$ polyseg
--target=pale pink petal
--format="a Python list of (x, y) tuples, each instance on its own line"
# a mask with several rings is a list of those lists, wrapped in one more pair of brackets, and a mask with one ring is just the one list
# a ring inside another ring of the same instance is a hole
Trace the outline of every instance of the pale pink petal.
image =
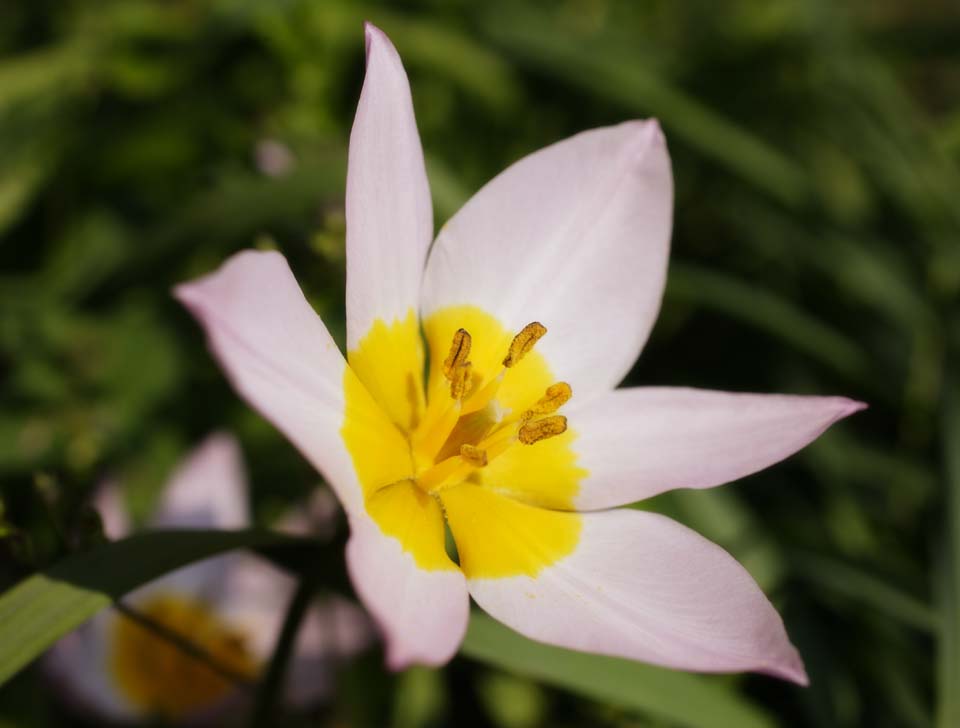
[(128, 535), (131, 529), (129, 513), (126, 506), (122, 489), (119, 483), (114, 480), (107, 480), (97, 487), (93, 497), (93, 505), (100, 517), (104, 533), (111, 540), (121, 539)]
[(334, 494), (328, 489), (323, 487), (315, 487), (307, 501), (289, 509), (274, 526), (275, 530), (289, 535), (310, 537), (325, 541), (330, 540), (336, 532), (337, 525), (342, 513), (342, 509)]
[(469, 599), (463, 574), (459, 569), (427, 570), (420, 568), (395, 538), (385, 535), (370, 518), (351, 519), (351, 535), (347, 547), (347, 565), (356, 591), (380, 628), (385, 639), (387, 664), (391, 669), (399, 670), (414, 664), (435, 666), (445, 664), (458, 649), (466, 629), (469, 610)]
[(250, 525), (247, 478), (239, 446), (232, 436), (222, 433), (216, 433), (207, 437), (176, 469), (164, 489), (158, 507), (151, 520), (152, 528), (187, 528), (240, 529)]
[[(223, 433), (214, 433), (208, 437), (178, 464), (160, 496), (158, 505), (150, 519), (149, 527), (153, 529), (241, 529), (250, 525), (247, 477), (239, 445), (233, 436)], [(158, 594), (172, 593), (185, 595), (211, 603), (218, 603), (223, 596), (227, 579), (237, 561), (249, 557), (239, 552), (232, 552), (199, 561), (176, 570), (139, 588), (126, 598), (129, 603), (135, 605), (148, 602)]]
[(336, 667), (343, 661), (368, 648), (374, 642), (375, 632), (368, 616), (355, 604), (335, 595), (319, 598), (305, 617), (300, 629), (286, 684), (286, 699), (290, 705), (306, 707), (329, 696), (333, 688)]
[(348, 350), (352, 351), (378, 318), (388, 324), (418, 309), (419, 291), (425, 257), (433, 234), (432, 210), (429, 187), (408, 82), (399, 55), (385, 34), (371, 24), (366, 25), (367, 71), (350, 139), (346, 197), (347, 290), (346, 302)]
[(327, 330), (301, 292), (283, 256), (274, 252), (244, 251), (232, 257), (217, 272), (176, 288), (175, 296), (190, 309), (204, 327), (211, 347), (238, 392), (258, 411), (284, 433), (325, 477), (347, 509), (362, 507), (362, 496), (350, 458), (340, 434), (345, 412), (344, 397), (345, 362)]
[(656, 121), (636, 121), (584, 132), (525, 157), (487, 184), (443, 227), (430, 254), (424, 280), (422, 310), (424, 318), (444, 307), (469, 303), (495, 316), (506, 329), (515, 331), (532, 321), (540, 321), (549, 331), (536, 348), (546, 356), (556, 378), (568, 382), (581, 400), (614, 387), (632, 367), (654, 324), (664, 287), (672, 219), (672, 175), (665, 141)]
[(217, 611), (231, 624), (239, 628), (247, 638), (247, 645), (259, 660), (268, 661), (273, 651), (288, 607), (296, 588), (296, 579), (289, 573), (280, 569), (260, 556), (239, 551), (230, 562), (223, 565), (225, 573), (221, 590), (209, 601), (217, 607)]
[[(580, 540), (573, 553), (532, 576), (470, 579), (469, 590), (479, 605), (497, 619), (532, 639), (581, 651), (617, 656), (684, 670), (708, 672), (757, 671), (806, 685), (807, 679), (800, 656), (787, 637), (781, 618), (751, 577), (727, 552), (685, 527), (659, 514), (628, 510), (581, 514), (555, 512), (558, 519), (583, 519)], [(535, 534), (516, 534), (515, 541), (501, 546), (517, 550), (536, 548)]]
[(139, 717), (139, 710), (128, 702), (118, 689), (111, 669), (111, 632), (119, 616), (111, 609), (104, 609), (81, 626), (58, 640), (42, 658), (43, 672), (56, 684), (56, 695), (80, 714), (94, 715), (104, 720), (116, 722), (129, 722)]
[(567, 413), (570, 425), (578, 434), (572, 445), (578, 456), (577, 465), (588, 472), (573, 503), (578, 510), (601, 509), (641, 500), (674, 488), (711, 488), (751, 474), (782, 460), (810, 443), (835, 422), (864, 408), (864, 404), (840, 397), (746, 394), (684, 388), (646, 387), (616, 390), (582, 406), (571, 400)]
[[(304, 706), (316, 702), (329, 694), (333, 680), (333, 671), (339, 661), (367, 647), (371, 642), (373, 628), (361, 609), (344, 599), (323, 597), (315, 600), (304, 616), (298, 632), (286, 681), (286, 696), (290, 704)], [(216, 601), (219, 613), (246, 635), (248, 645), (259, 660), (265, 664), (273, 653), (296, 588), (296, 578), (261, 558), (250, 554), (241, 554), (230, 566), (224, 589)]]

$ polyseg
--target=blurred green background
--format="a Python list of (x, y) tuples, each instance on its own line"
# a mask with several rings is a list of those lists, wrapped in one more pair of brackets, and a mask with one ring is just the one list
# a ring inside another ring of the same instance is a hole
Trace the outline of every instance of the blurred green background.
[[(240, 437), (250, 467), (258, 516), (265, 524), (313, 488), (318, 478), (284, 439), (235, 397), (206, 350), (197, 326), (169, 296), (171, 285), (210, 270), (232, 252), (253, 245), (280, 248), (337, 340), (343, 338), (345, 147), (363, 75), (363, 19), (372, 19), (392, 37), (407, 66), (440, 225), (479, 186), (514, 159), (577, 131), (634, 117), (658, 116), (670, 143), (677, 189), (672, 261), (662, 315), (629, 383), (852, 396), (872, 405), (796, 457), (732, 487), (664, 495), (653, 504), (725, 546), (748, 567), (781, 610), (812, 676), (807, 691), (758, 676), (711, 676), (684, 681), (657, 669), (637, 677), (615, 665), (548, 659), (530, 644), (485, 624), (447, 669), (390, 675), (375, 651), (344, 669), (335, 699), (298, 726), (708, 726), (737, 724), (723, 713), (734, 705), (768, 726), (959, 726), (960, 709), (960, 399), (956, 353), (960, 350), (960, 9), (939, 0), (815, 0), (482, 2), (427, 0), (367, 4), (343, 0), (4, 0), (0, 5), (0, 485), (2, 496), (0, 587), (62, 557), (83, 530), (83, 500), (102, 476), (118, 475), (142, 515), (177, 459), (211, 429), (227, 427)], [(0, 726), (64, 725), (67, 717), (34, 667), (0, 689)]]

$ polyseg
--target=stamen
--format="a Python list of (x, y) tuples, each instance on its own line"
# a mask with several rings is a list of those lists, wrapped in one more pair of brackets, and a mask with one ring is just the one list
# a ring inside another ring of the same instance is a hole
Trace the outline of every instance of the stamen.
[(561, 434), (567, 430), (567, 420), (565, 416), (559, 415), (554, 415), (541, 419), (525, 423), (519, 429), (518, 436), (521, 443), (530, 445), (542, 440)]
[(471, 375), (472, 365), (469, 361), (458, 364), (452, 371), (450, 378), (450, 396), (455, 400), (461, 400), (468, 391), (471, 380)]
[(464, 329), (460, 327), (454, 334), (450, 350), (448, 355), (443, 364), (443, 372), (445, 377), (449, 380), (453, 381), (453, 376), (457, 368), (466, 363), (470, 354), (472, 343), (472, 336)]
[(468, 444), (463, 444), (460, 448), (460, 456), (467, 462), (476, 467), (482, 468), (488, 464), (488, 458), (487, 453), (484, 449)]
[(544, 396), (539, 399), (532, 407), (524, 412), (520, 419), (525, 421), (530, 419), (536, 415), (545, 415), (554, 413), (572, 397), (572, 388), (565, 382), (558, 382), (547, 388)]
[(532, 322), (524, 327), (513, 339), (510, 345), (508, 353), (503, 362), (503, 366), (509, 368), (517, 364), (534, 346), (541, 337), (547, 333), (547, 328), (538, 322)]
[(433, 492), (439, 488), (448, 480), (452, 478), (456, 479), (460, 470), (465, 467), (464, 462), (460, 457), (454, 456), (437, 463), (426, 471), (418, 475), (416, 479), (417, 485), (426, 492)]
[(497, 376), (490, 380), (481, 388), (470, 396), (468, 400), (464, 402), (463, 410), (465, 415), (483, 409), (488, 406), (498, 392), (503, 381), (506, 369), (502, 369)]
[(488, 462), (494, 460), (506, 451), (516, 443), (518, 439), (517, 433), (515, 429), (508, 425), (501, 428), (480, 442), (476, 445), (487, 453)]

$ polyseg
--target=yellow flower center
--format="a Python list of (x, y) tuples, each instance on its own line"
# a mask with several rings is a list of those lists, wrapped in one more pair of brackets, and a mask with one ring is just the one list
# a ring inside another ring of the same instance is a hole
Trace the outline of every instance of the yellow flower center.
[[(130, 618), (120, 615), (116, 620), (110, 647), (110, 666), (115, 682), (126, 699), (145, 714), (158, 716), (168, 720), (179, 720), (199, 711), (213, 707), (229, 695), (234, 688), (229, 680), (203, 661)], [(255, 679), (259, 665), (247, 647), (242, 633), (224, 622), (205, 604), (197, 600), (166, 594), (153, 598), (138, 609), (141, 614), (202, 649), (213, 661), (236, 674)]]
[[(471, 576), (531, 575), (573, 550), (579, 537), (579, 518), (570, 515), (537, 535), (536, 557), (521, 556), (509, 549), (474, 548), (474, 542), (495, 523), (535, 529), (542, 509), (571, 510), (584, 471), (577, 467), (571, 444), (576, 436), (559, 410), (574, 395), (569, 385), (554, 379), (544, 358), (536, 350), (536, 342), (548, 332), (539, 322), (530, 323), (517, 333), (506, 330), (495, 318), (473, 306), (455, 306), (438, 311), (423, 322), (431, 363), (425, 388), (422, 382), (424, 357), (417, 318), (413, 312), (389, 326), (378, 321), (349, 357), (350, 366), (344, 380), (347, 406), (342, 434), (363, 488), (367, 511), (385, 533), (397, 538), (423, 569), (456, 568), (444, 551), (443, 517), (447, 519), (461, 556), (461, 568)], [(483, 553), (483, 558), (465, 559), (465, 553)]]

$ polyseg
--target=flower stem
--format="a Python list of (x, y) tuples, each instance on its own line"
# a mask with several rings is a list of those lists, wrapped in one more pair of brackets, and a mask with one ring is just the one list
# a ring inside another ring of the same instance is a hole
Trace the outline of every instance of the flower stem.
[(271, 658), (258, 688), (250, 724), (253, 728), (275, 724), (274, 714), (282, 693), (289, 664), (293, 653), (298, 631), (315, 593), (316, 583), (312, 577), (302, 576), (287, 609), (286, 615)]

